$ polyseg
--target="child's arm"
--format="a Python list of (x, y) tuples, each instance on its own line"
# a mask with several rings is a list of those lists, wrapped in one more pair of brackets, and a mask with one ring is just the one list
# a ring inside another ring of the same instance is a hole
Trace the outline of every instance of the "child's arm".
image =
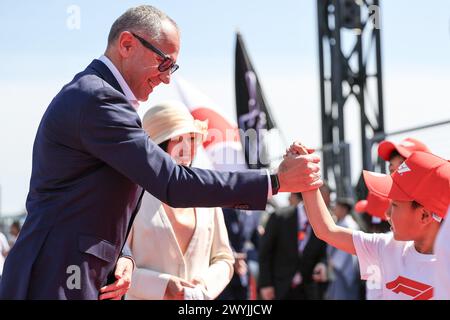
[[(352, 236), (353, 232), (351, 229), (337, 226), (331, 216), (324, 202), (319, 190), (318, 190), (304, 192), (302, 193), (307, 215), (316, 236), (322, 240), (335, 247), (351, 254), (356, 254)], [(313, 149), (309, 149), (300, 143), (296, 142), (287, 151), (287, 156), (291, 156), (308, 154), (314, 151)]]
[(319, 190), (318, 190), (304, 192), (302, 193), (307, 215), (316, 236), (322, 240), (335, 247), (351, 254), (356, 254), (352, 236), (353, 231), (351, 229), (337, 226), (331, 216), (324, 202)]

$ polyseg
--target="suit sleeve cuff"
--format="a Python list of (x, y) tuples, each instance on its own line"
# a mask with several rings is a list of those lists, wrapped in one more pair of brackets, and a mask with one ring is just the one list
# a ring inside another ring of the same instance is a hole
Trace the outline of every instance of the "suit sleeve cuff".
[(269, 170), (266, 169), (266, 171), (268, 182), (268, 188), (267, 199), (271, 199), (273, 195), (272, 192), (272, 186), (270, 177), (270, 173)]

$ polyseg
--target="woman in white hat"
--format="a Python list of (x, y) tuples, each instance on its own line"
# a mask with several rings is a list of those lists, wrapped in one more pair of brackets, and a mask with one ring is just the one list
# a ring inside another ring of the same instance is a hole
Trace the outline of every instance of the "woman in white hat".
[[(127, 299), (196, 299), (203, 300), (216, 298), (228, 284), (232, 276), (234, 260), (221, 208), (171, 208), (145, 191), (140, 210), (136, 217), (127, 242), (131, 249), (137, 266), (133, 273), (131, 286), (127, 294)], [(179, 102), (166, 102), (151, 108), (143, 117), (143, 127), (151, 139), (174, 158), (178, 164), (190, 166), (196, 152), (196, 147), (205, 139), (207, 131), (207, 123), (195, 120), (184, 105)]]

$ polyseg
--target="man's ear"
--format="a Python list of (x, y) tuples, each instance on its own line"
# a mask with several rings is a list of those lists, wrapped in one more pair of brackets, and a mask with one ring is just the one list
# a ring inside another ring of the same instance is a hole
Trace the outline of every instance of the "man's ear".
[(118, 49), (122, 57), (127, 58), (125, 57), (129, 57), (136, 45), (136, 39), (132, 36), (130, 32), (126, 31), (123, 31), (119, 36), (117, 46), (118, 44)]

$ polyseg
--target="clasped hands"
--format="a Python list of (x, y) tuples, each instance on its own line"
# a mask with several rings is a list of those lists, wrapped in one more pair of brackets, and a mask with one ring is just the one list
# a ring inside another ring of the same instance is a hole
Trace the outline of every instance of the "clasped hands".
[(323, 182), (321, 179), (319, 162), (320, 164), (320, 158), (315, 154), (313, 154), (314, 150), (306, 147), (300, 142), (296, 141), (288, 148), (278, 169), (278, 175), (280, 183), (280, 192), (303, 192), (317, 189), (322, 186)]

